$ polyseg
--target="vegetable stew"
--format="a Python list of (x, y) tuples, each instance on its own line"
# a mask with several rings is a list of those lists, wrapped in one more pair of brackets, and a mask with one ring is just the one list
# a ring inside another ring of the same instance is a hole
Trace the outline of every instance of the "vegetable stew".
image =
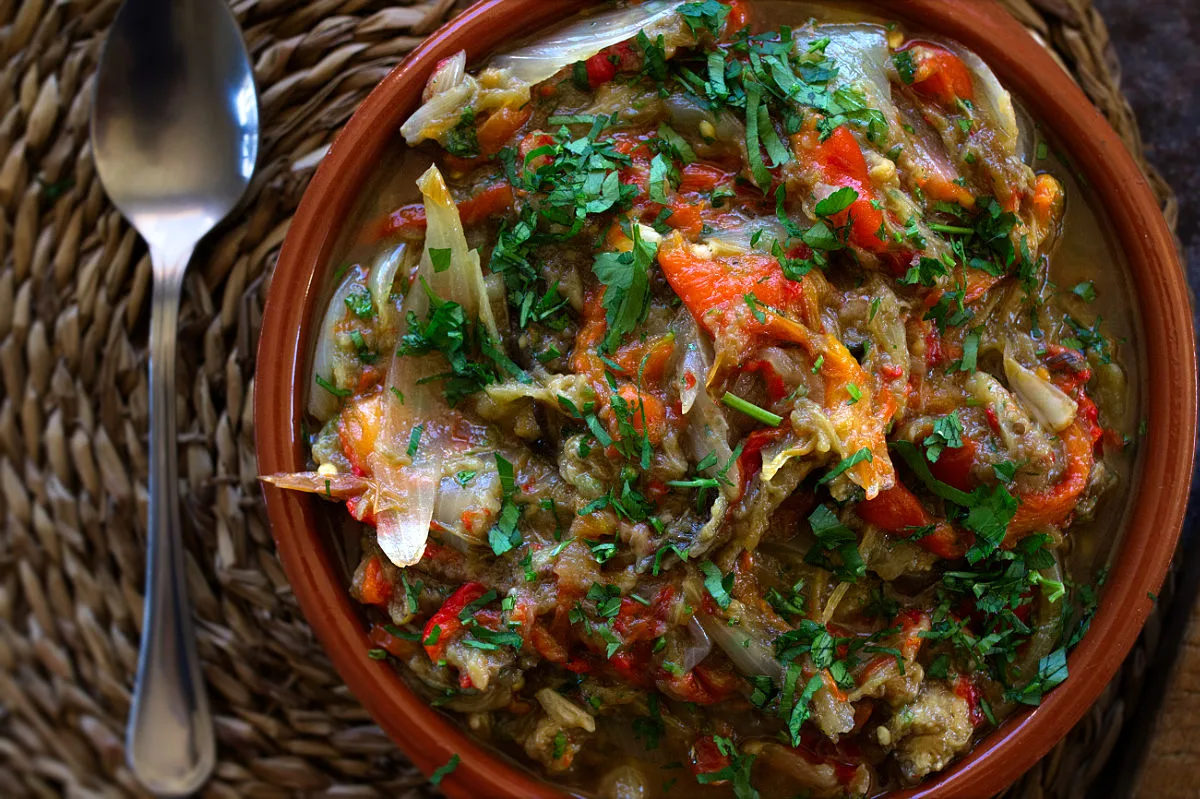
[(792, 2), (650, 2), (585, 14), (469, 71), (464, 53), (440, 63), (345, 241), (311, 366), (311, 471), (263, 479), (343, 503), (351, 518), (349, 591), (366, 607), (373, 657), (394, 664), (418, 692), (479, 738), (569, 790), (602, 797), (873, 797), (944, 770), (1005, 718), (1068, 679), (1067, 654), (1086, 632), (1119, 528), (1138, 438), (1137, 337), (1126, 272), (1069, 161), (975, 55), (957, 45), (846, 7)]

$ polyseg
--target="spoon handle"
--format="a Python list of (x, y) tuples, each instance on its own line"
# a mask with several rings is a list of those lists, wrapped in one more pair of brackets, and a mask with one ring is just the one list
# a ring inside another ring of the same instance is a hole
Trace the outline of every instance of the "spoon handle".
[(142, 637), (126, 743), (128, 764), (141, 783), (159, 796), (183, 796), (198, 790), (213, 769), (215, 757), (214, 733), (204, 682), (197, 655), (187, 585), (179, 507), (176, 422), (176, 344), (182, 277), (192, 250), (167, 254), (151, 250), (154, 278), (150, 336), (150, 431), (148, 543)]

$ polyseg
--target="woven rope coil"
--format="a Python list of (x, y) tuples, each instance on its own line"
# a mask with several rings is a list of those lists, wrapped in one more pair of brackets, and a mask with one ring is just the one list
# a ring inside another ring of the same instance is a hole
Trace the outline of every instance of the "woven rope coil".
[[(122, 737), (140, 629), (147, 472), (146, 344), (150, 266), (143, 244), (107, 201), (95, 174), (87, 137), (90, 99), (100, 48), (119, 1), (0, 0), (0, 516), (0, 796), (142, 796), (124, 764)], [(184, 286), (177, 405), (189, 584), (219, 738), (219, 764), (207, 797), (397, 797), (426, 795), (430, 790), (344, 687), (303, 620), (274, 553), (256, 485), (251, 408), (255, 347), (266, 285), (292, 214), (324, 148), (372, 87), (453, 10), (454, 0), (399, 4), (385, 0), (239, 0), (233, 4), (254, 61), (265, 121), (259, 167), (242, 210), (197, 254)], [(1138, 157), (1142, 152), (1135, 120), (1117, 85), (1118, 72), (1101, 19), (1087, 0), (1005, 0), (1021, 21), (1053, 48)], [(1120, 677), (1068, 739), (1008, 794), (1012, 797), (1080, 796), (1108, 755), (1158, 630), (1153, 620)], [(1154, 172), (1149, 173), (1173, 226), (1177, 211), (1168, 187)]]

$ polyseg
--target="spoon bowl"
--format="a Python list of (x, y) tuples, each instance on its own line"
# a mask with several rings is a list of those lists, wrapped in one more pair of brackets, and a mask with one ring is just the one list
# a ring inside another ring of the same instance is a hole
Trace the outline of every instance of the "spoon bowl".
[(175, 413), (176, 332), (183, 275), (197, 243), (238, 204), (253, 174), (259, 142), (258, 100), (251, 65), (236, 20), (223, 0), (126, 0), (115, 18), (100, 61), (92, 115), (91, 140), (98, 174), (112, 202), (148, 242), (154, 274), (150, 335), (150, 466), (146, 580), (141, 648), (125, 747), (130, 768), (146, 788), (161, 796), (183, 796), (198, 790), (211, 772), (216, 758), (213, 728), (193, 633), (180, 528)]

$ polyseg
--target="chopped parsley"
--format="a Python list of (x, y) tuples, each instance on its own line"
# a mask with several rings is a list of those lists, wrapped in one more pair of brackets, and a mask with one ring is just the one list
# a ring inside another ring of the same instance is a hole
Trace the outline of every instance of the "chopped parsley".
[(936, 463), (944, 449), (949, 448), (953, 449), (960, 448), (964, 445), (962, 437), (963, 428), (956, 409), (950, 414), (939, 418), (934, 422), (932, 432), (924, 441), (926, 456), (930, 462)]
[(488, 533), (488, 542), (494, 554), (500, 556), (520, 545), (522, 540), (518, 525), (523, 508), (515, 503), (514, 497), (517, 492), (513, 464), (497, 452), (495, 458), (502, 489), (502, 505), (495, 523)]
[(617, 348), (624, 336), (632, 332), (645, 320), (650, 301), (649, 270), (657, 252), (657, 245), (642, 238), (635, 224), (631, 229), (633, 248), (628, 252), (605, 252), (597, 255), (593, 265), (593, 271), (598, 279), (606, 288), (603, 301), (609, 328), (601, 349), (609, 353)]
[(454, 752), (446, 764), (436, 769), (430, 776), (429, 781), (432, 785), (436, 786), (440, 785), (442, 781), (456, 770), (461, 761), (460, 755)]
[(723, 609), (728, 608), (732, 600), (729, 592), (732, 587), (734, 576), (732, 572), (728, 575), (723, 576), (720, 569), (710, 561), (706, 560), (699, 563), (699, 567), (705, 576), (704, 585), (718, 606)]

